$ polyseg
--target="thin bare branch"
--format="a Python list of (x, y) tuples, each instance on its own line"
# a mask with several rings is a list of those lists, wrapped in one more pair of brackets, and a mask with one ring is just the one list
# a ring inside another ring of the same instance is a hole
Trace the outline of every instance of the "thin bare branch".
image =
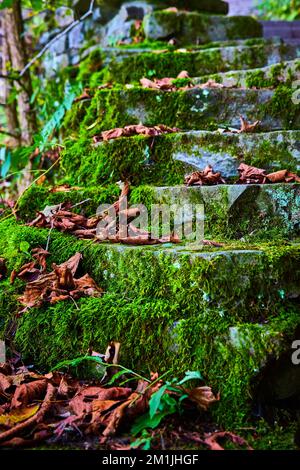
[(59, 33), (42, 48), (40, 52), (33, 57), (26, 65), (20, 73), (20, 77), (22, 77), (31, 66), (41, 57), (42, 57), (45, 52), (59, 39), (69, 32), (76, 26), (82, 22), (89, 16), (92, 14), (94, 6), (95, 0), (91, 0), (90, 4), (89, 9), (86, 13), (77, 20), (73, 22), (65, 29), (61, 32)]
[(17, 139), (18, 138), (20, 137), (16, 134), (12, 133), (5, 129), (1, 127), (0, 128), (0, 134), (4, 134)]

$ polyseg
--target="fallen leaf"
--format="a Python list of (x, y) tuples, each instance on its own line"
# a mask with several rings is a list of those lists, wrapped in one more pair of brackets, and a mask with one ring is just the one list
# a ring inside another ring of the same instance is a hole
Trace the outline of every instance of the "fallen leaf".
[(255, 122), (251, 124), (240, 115), (241, 127), (241, 129), (237, 132), (240, 133), (250, 133), (255, 132), (257, 128), (260, 124), (260, 121), (255, 121)]
[(225, 180), (223, 179), (221, 174), (220, 172), (214, 173), (213, 168), (209, 165), (202, 171), (197, 171), (185, 177), (185, 183), (187, 186), (204, 185), (212, 185), (225, 184)]
[(4, 258), (0, 258), (0, 280), (1, 280), (6, 276), (7, 272), (6, 262)]
[(84, 88), (84, 89), (81, 95), (77, 97), (74, 101), (74, 103), (76, 103), (83, 100), (91, 99), (90, 90), (89, 88)]
[(16, 389), (11, 402), (11, 408), (19, 408), (22, 406), (27, 405), (36, 399), (42, 398), (45, 393), (47, 386), (47, 380), (38, 380), (24, 384), (23, 384), (16, 388)]
[(41, 406), (38, 404), (36, 405), (26, 406), (22, 406), (18, 408), (13, 409), (8, 413), (0, 415), (0, 426), (3, 426), (7, 428), (10, 428), (16, 424), (22, 422), (35, 415)]
[(295, 182), (300, 183), (300, 177), (297, 175), (288, 171), (289, 170), (279, 170), (279, 171), (272, 173), (271, 173), (267, 175), (267, 179), (272, 183), (290, 183)]
[(93, 136), (93, 142), (96, 143), (103, 141), (106, 141), (122, 137), (130, 137), (136, 135), (140, 135), (153, 136), (170, 133), (178, 132), (180, 130), (176, 128), (171, 128), (167, 126), (163, 125), (159, 125), (152, 127), (148, 127), (141, 124), (137, 124), (139, 125), (134, 125), (126, 126), (123, 128), (117, 128), (106, 131), (104, 131), (99, 135)]
[(7, 376), (2, 373), (0, 373), (0, 392), (5, 392), (10, 388), (12, 384), (12, 380), (10, 376)]
[(189, 399), (197, 404), (198, 407), (206, 411), (207, 411), (210, 406), (214, 403), (219, 401), (220, 399), (220, 395), (215, 396), (210, 387), (204, 386), (203, 387), (199, 387), (195, 388), (188, 392)]
[(237, 184), (265, 184), (267, 181), (267, 177), (266, 172), (265, 170), (250, 166), (244, 163), (241, 163), (238, 169), (239, 175), (239, 181), (238, 179)]
[(221, 439), (225, 439), (225, 438), (229, 439), (235, 444), (241, 446), (246, 446), (248, 450), (253, 450), (253, 448), (249, 446), (249, 444), (242, 438), (230, 432), (218, 432), (211, 434), (207, 434), (206, 433), (204, 442), (210, 449), (211, 450), (219, 451), (226, 450), (219, 444), (218, 440)]
[(207, 82), (199, 85), (197, 87), (201, 89), (212, 88), (220, 89), (226, 87), (223, 84), (219, 83), (218, 83), (214, 80), (213, 79), (209, 79)]

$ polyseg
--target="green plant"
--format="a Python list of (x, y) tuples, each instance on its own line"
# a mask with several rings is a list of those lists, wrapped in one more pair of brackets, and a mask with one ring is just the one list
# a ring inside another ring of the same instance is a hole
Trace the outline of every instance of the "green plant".
[[(166, 381), (151, 397), (149, 403), (149, 411), (145, 414), (137, 419), (132, 428), (132, 433), (135, 437), (140, 434), (143, 436), (148, 430), (157, 428), (161, 422), (165, 417), (175, 413), (181, 413), (182, 409), (181, 404), (189, 396), (186, 392), (186, 383), (195, 380), (203, 380), (199, 371), (189, 371), (185, 373), (185, 377), (181, 380), (175, 378), (170, 381)], [(139, 439), (133, 442), (131, 447), (136, 447), (141, 444)]]
[(300, 0), (266, 0), (262, 1), (257, 1), (257, 8), (260, 17), (264, 19), (269, 20), (279, 19), (292, 21), (300, 19)]

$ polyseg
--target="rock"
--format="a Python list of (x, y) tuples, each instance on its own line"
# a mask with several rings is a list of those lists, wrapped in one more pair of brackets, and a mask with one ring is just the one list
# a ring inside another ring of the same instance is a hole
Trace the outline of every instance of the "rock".
[(135, 21), (142, 21), (145, 15), (153, 11), (153, 7), (144, 1), (136, 1), (132, 2), (128, 2), (123, 5), (122, 6), (118, 14), (106, 25), (103, 36), (102, 45), (105, 46), (113, 45), (120, 41), (131, 42), (132, 30), (134, 26)]
[(79, 49), (83, 46), (84, 40), (84, 31), (83, 29), (84, 27), (82, 23), (80, 23), (72, 29), (68, 34), (68, 48), (71, 49)]
[(262, 27), (258, 21), (251, 17), (229, 17), (214, 15), (206, 15), (198, 13), (162, 11), (155, 11), (145, 17), (143, 23), (144, 31), (147, 39), (152, 40), (166, 40), (172, 36), (184, 43), (190, 44), (195, 43), (200, 44), (215, 41), (220, 41), (256, 37), (262, 37)]
[(55, 11), (55, 19), (59, 27), (63, 28), (67, 26), (74, 21), (74, 13), (72, 9), (67, 7), (62, 6)]

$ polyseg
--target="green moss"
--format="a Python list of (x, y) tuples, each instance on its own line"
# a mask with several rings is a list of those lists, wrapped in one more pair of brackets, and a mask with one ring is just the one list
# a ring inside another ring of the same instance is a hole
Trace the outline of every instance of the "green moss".
[(300, 105), (293, 102), (292, 98), (294, 91), (292, 88), (284, 84), (277, 87), (273, 96), (269, 103), (261, 107), (261, 110), (265, 116), (271, 116), (278, 119), (282, 120), (285, 129), (298, 129), (299, 127), (298, 119), (300, 115)]
[(226, 29), (226, 33), (229, 40), (231, 39), (250, 38), (256, 38), (261, 37), (263, 32), (262, 25), (253, 18), (246, 16), (240, 16), (232, 18), (232, 24), (229, 24)]
[(218, 45), (214, 47), (198, 48), (199, 50), (180, 52), (172, 51), (160, 53), (147, 52), (131, 55), (120, 60), (112, 60), (107, 68), (92, 74), (90, 81), (90, 86), (94, 86), (104, 82), (110, 82), (127, 83), (138, 82), (142, 77), (146, 77), (150, 78), (154, 77), (161, 78), (167, 76), (175, 78), (182, 70), (187, 70), (192, 78), (203, 75), (228, 71), (232, 69), (239, 70), (247, 68), (262, 67), (266, 65), (267, 61), (267, 50), (264, 44), (253, 46), (242, 46), (236, 50), (233, 55), (230, 50)]
[(87, 85), (91, 75), (96, 71), (98, 71), (103, 65), (103, 54), (101, 49), (96, 49), (90, 53), (86, 59), (81, 62), (79, 68), (79, 72), (77, 78), (78, 81), (83, 83), (83, 84)]
[(238, 39), (242, 39), (262, 36), (262, 27), (254, 18), (243, 16), (230, 17), (201, 14), (194, 12), (189, 12), (183, 11), (175, 12), (168, 10), (157, 11), (145, 16), (143, 22), (146, 38), (151, 39), (166, 39), (171, 36), (176, 36), (183, 44), (196, 43), (200, 44), (207, 43), (213, 40), (221, 40), (219, 41)]
[(74, 212), (77, 212), (87, 216), (91, 216), (95, 215), (97, 208), (100, 204), (106, 203), (109, 204), (115, 202), (120, 192), (118, 185), (111, 185), (107, 187), (94, 187), (74, 189), (67, 192), (51, 192), (51, 188), (43, 186), (36, 186), (36, 185), (29, 188), (22, 196), (19, 200), (18, 209), (18, 214), (21, 220), (26, 221), (32, 220), (34, 214), (48, 206), (69, 202), (75, 205), (83, 202), (85, 203), (74, 208)]

